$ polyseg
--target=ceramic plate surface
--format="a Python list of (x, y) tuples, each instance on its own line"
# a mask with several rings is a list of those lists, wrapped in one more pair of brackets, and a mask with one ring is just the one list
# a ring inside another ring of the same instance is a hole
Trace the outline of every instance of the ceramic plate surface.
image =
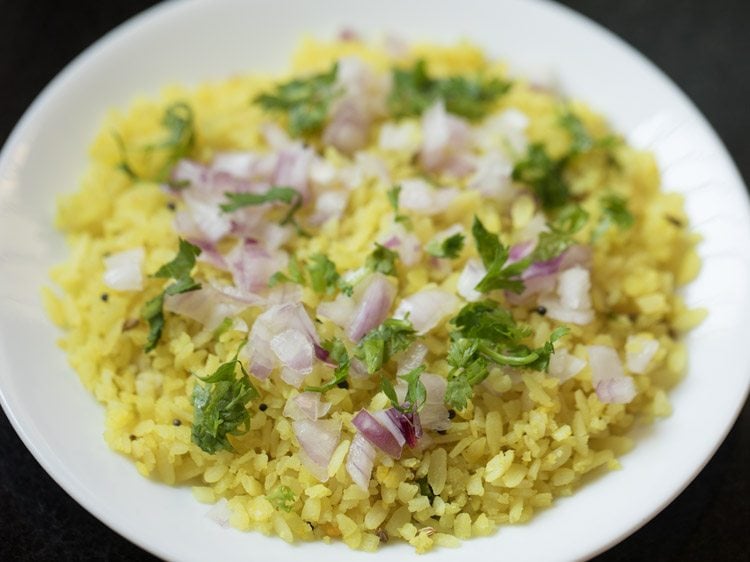
[(390, 546), (376, 555), (353, 552), (343, 545), (315, 543), (290, 546), (279, 539), (221, 528), (204, 516), (209, 507), (195, 502), (188, 488), (173, 488), (141, 478), (130, 461), (110, 451), (103, 441), (103, 409), (83, 388), (54, 341), (60, 335), (43, 314), (39, 296), (50, 266), (63, 258), (67, 249), (53, 224), (56, 195), (74, 190), (85, 168), (87, 149), (108, 107), (124, 106), (137, 94), (153, 95), (170, 82), (194, 83), (235, 73), (283, 70), (300, 35), (307, 33), (330, 38), (345, 24), (367, 35), (389, 30), (408, 38), (448, 42), (467, 37), (520, 72), (553, 74), (564, 93), (587, 101), (635, 144), (656, 152), (666, 189), (685, 193), (692, 227), (705, 237), (699, 251), (705, 263), (701, 275), (684, 293), (689, 304), (709, 308), (709, 318), (688, 337), (690, 361), (687, 378), (671, 393), (675, 414), (639, 433), (636, 449), (622, 458), (623, 469), (598, 479), (539, 514), (527, 526), (505, 526), (495, 536), (466, 541), (459, 552), (442, 548), (419, 560), (492, 559), (500, 552), (506, 560), (566, 560), (591, 556), (620, 540), (654, 516), (690, 482), (724, 439), (745, 399), (750, 379), (750, 352), (743, 323), (750, 315), (750, 224), (745, 187), (719, 139), (688, 99), (646, 59), (602, 28), (556, 4), (527, 0), (452, 0), (351, 2), (346, 0), (298, 1), (255, 0), (240, 2), (183, 2), (162, 4), (129, 21), (92, 46), (61, 73), (37, 99), (16, 128), (0, 156), (0, 389), (3, 407), (21, 438), (45, 469), (79, 503), (120, 534), (157, 555), (173, 560), (264, 560), (346, 561), (417, 558), (409, 545)]

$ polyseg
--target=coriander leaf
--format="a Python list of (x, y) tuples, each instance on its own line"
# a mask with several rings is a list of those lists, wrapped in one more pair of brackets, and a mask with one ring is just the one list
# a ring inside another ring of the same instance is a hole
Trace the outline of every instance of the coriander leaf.
[(575, 243), (572, 236), (583, 228), (588, 219), (588, 214), (583, 208), (576, 204), (568, 204), (559, 211), (554, 221), (548, 224), (550, 230), (540, 233), (535, 247), (530, 257), (531, 262), (541, 262), (550, 260), (557, 257)]
[(407, 383), (407, 390), (403, 406), (401, 408), (403, 411), (418, 412), (422, 407), (426, 401), (426, 388), (420, 378), (421, 374), (426, 370), (425, 364), (420, 366), (398, 377)]
[(577, 233), (584, 227), (587, 222), (590, 214), (578, 204), (572, 203), (566, 205), (559, 210), (556, 215), (554, 220), (549, 225), (551, 230), (568, 235), (572, 235)]
[(372, 271), (394, 276), (396, 275), (396, 271), (395, 262), (398, 257), (397, 253), (387, 248), (380, 244), (376, 243), (376, 249), (366, 258), (366, 267)]
[(567, 327), (561, 326), (552, 331), (548, 339), (542, 347), (536, 349), (535, 352), (539, 357), (533, 362), (528, 364), (527, 368), (533, 369), (539, 371), (548, 372), (550, 358), (554, 351), (554, 343), (561, 338), (568, 334), (570, 331)]
[(602, 215), (597, 225), (592, 234), (592, 242), (598, 240), (612, 225), (616, 226), (621, 230), (625, 230), (629, 228), (634, 224), (635, 220), (632, 214), (628, 209), (626, 200), (618, 195), (613, 194), (609, 194), (602, 197), (600, 202), (602, 209)]
[[(205, 384), (196, 384), (191, 398), (194, 408), (194, 420), (191, 434), (192, 440), (204, 451), (212, 455), (221, 449), (234, 450), (227, 438), (228, 435), (241, 435), (249, 429), (250, 414), (246, 407), (247, 403), (259, 396), (244, 367), (235, 354), (234, 358), (218, 367), (214, 373), (205, 378), (199, 378)], [(235, 373), (238, 365), (242, 375), (237, 379)]]
[(314, 387), (309, 386), (305, 388), (305, 391), (319, 392), (323, 393), (337, 386), (348, 377), (350, 366), (350, 358), (346, 347), (342, 341), (338, 339), (334, 339), (323, 343), (323, 348), (329, 352), (329, 358), (336, 363), (333, 379), (326, 383), (320, 386)]
[(431, 505), (433, 502), (436, 495), (435, 494), (430, 484), (429, 484), (427, 476), (424, 476), (416, 481), (419, 488), (420, 495), (427, 497)]
[(301, 198), (300, 193), (295, 189), (291, 187), (277, 186), (273, 186), (266, 192), (261, 194), (244, 192), (240, 193), (224, 193), (227, 199), (227, 203), (223, 203), (219, 206), (223, 212), (231, 212), (249, 206), (255, 206), (268, 203), (279, 202), (287, 204), (292, 204)]
[(465, 237), (462, 233), (458, 233), (451, 236), (447, 237), (441, 241), (435, 240), (430, 241), (425, 247), (425, 251), (434, 257), (455, 259), (460, 253), (464, 246)]
[(484, 264), (488, 269), (495, 261), (500, 261), (503, 263), (507, 260), (509, 249), (501, 243), (497, 235), (488, 231), (479, 219), (475, 215), (472, 227), (472, 234), (475, 240), (477, 250)]
[(337, 65), (333, 64), (329, 71), (291, 80), (278, 85), (272, 92), (262, 94), (256, 97), (253, 101), (266, 110), (284, 113), (288, 116), (288, 130), (294, 136), (308, 136), (319, 132), (326, 121), (331, 104), (342, 92), (336, 87)]
[(280, 271), (275, 272), (269, 279), (268, 287), (273, 287), (282, 282), (289, 282), (298, 284), (303, 286), (306, 284), (303, 270), (301, 264), (293, 253), (289, 258), (287, 267), (288, 271), (288, 275)]
[(501, 341), (514, 343), (532, 334), (528, 326), (516, 323), (511, 313), (494, 301), (484, 300), (466, 304), (450, 322), (455, 325), (460, 334), (465, 338), (474, 339), (478, 338), (496, 342)]
[(486, 359), (479, 354), (479, 346), (480, 340), (474, 340), (458, 337), (453, 337), (448, 354), (447, 361), (452, 368), (449, 374), (446, 389), (444, 400), (449, 406), (457, 410), (463, 410), (473, 395), (473, 386), (485, 380), (489, 374), (489, 370)]
[(169, 262), (161, 266), (152, 276), (159, 278), (169, 278), (180, 279), (189, 278), (190, 273), (196, 262), (196, 258), (201, 252), (200, 248), (183, 239), (179, 239), (179, 245), (177, 255)]
[(212, 334), (212, 339), (217, 340), (226, 332), (231, 328), (233, 324), (233, 320), (229, 317), (225, 317), (222, 321), (214, 330)]
[(167, 150), (167, 157), (156, 179), (163, 182), (169, 175), (175, 164), (190, 153), (195, 143), (194, 115), (191, 107), (186, 102), (178, 102), (167, 107), (161, 121), (162, 126), (167, 129), (168, 134), (164, 140), (150, 147), (150, 149)]
[(390, 380), (385, 377), (386, 376), (381, 376), (380, 382), (381, 382), (380, 386), (381, 390), (386, 396), (394, 407), (399, 408), (400, 404), (397, 394), (393, 385)]
[(120, 163), (115, 167), (123, 172), (132, 180), (138, 180), (142, 178), (135, 171), (128, 158), (126, 146), (121, 136), (118, 132), (113, 130), (111, 133), (114, 140), (117, 146), (120, 157)]
[(149, 330), (145, 347), (146, 352), (152, 351), (156, 346), (161, 336), (164, 325), (164, 317), (163, 310), (164, 294), (163, 292), (147, 302), (144, 306), (142, 313), (143, 319), (147, 321), (149, 326)]
[(160, 339), (164, 324), (163, 305), (165, 295), (174, 295), (195, 290), (202, 286), (191, 277), (191, 272), (195, 264), (196, 258), (201, 253), (201, 249), (182, 239), (179, 239), (179, 248), (175, 257), (169, 262), (161, 266), (152, 276), (158, 278), (173, 278), (175, 282), (167, 286), (160, 295), (149, 300), (144, 306), (141, 316), (149, 323), (149, 331), (145, 348), (146, 353), (153, 350)]
[(411, 227), (410, 217), (406, 216), (399, 213), (399, 199), (402, 188), (400, 185), (398, 185), (387, 191), (387, 195), (390, 203), (394, 211), (394, 221), (404, 224), (407, 228)]
[(414, 340), (416, 333), (411, 324), (408, 320), (391, 318), (384, 321), (381, 325), (367, 333), (358, 344), (353, 354), (365, 363), (368, 373), (372, 374), (382, 367), (388, 360), (396, 354), (408, 348)]
[(488, 231), (475, 215), (472, 232), (475, 239), (477, 250), (487, 270), (486, 274), (476, 286), (476, 290), (484, 293), (498, 289), (504, 289), (519, 293), (523, 291), (524, 287), (523, 283), (520, 279), (520, 275), (530, 262), (528, 258), (508, 265), (509, 248), (501, 243), (497, 235)]
[(566, 110), (559, 120), (560, 125), (567, 131), (571, 138), (571, 143), (570, 154), (579, 154), (588, 151), (596, 145), (580, 119), (572, 111)]
[(510, 88), (510, 84), (496, 78), (477, 77), (469, 78), (458, 76), (437, 79), (429, 77), (426, 62), (420, 59), (410, 68), (394, 68), (393, 73), (393, 85), (387, 101), (389, 110), (393, 116), (398, 118), (420, 115), (440, 98), (444, 101), (447, 111), (474, 120), (485, 116), (492, 108), (495, 101)]
[(266, 497), (275, 509), (290, 512), (296, 500), (296, 496), (290, 488), (284, 485), (280, 485), (274, 489), (272, 493), (266, 496)]
[(570, 190), (563, 176), (564, 167), (566, 163), (566, 159), (553, 160), (548, 154), (544, 146), (538, 143), (530, 144), (525, 158), (516, 163), (512, 173), (513, 180), (529, 184), (533, 189), (543, 208), (547, 210), (557, 208), (567, 203), (570, 197)]
[(335, 263), (322, 253), (316, 253), (311, 256), (306, 267), (309, 274), (312, 288), (316, 292), (330, 295), (335, 291), (340, 280), (340, 276), (336, 269)]

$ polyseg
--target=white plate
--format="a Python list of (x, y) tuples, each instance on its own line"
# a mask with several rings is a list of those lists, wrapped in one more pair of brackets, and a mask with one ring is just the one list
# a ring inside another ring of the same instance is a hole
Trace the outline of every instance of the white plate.
[[(56, 194), (75, 189), (86, 162), (86, 150), (106, 109), (126, 104), (136, 93), (155, 94), (163, 84), (178, 81), (191, 83), (234, 73), (282, 69), (301, 33), (328, 37), (347, 24), (363, 32), (394, 31), (406, 37), (450, 41), (466, 36), (521, 70), (553, 69), (566, 93), (584, 99), (607, 116), (633, 142), (656, 151), (667, 188), (685, 193), (692, 226), (706, 238), (700, 247), (705, 269), (685, 293), (689, 304), (709, 307), (709, 319), (689, 337), (690, 367), (686, 380), (673, 392), (674, 414), (641, 434), (635, 450), (622, 458), (623, 470), (605, 475), (536, 516), (527, 526), (505, 527), (493, 537), (466, 541), (459, 552), (443, 549), (430, 554), (429, 560), (446, 560), (459, 556), (485, 559), (500, 551), (507, 560), (572, 559), (590, 556), (617, 542), (653, 517), (691, 481), (721, 443), (744, 401), (750, 380), (750, 352), (743, 323), (750, 315), (750, 222), (744, 185), (721, 143), (698, 111), (670, 81), (638, 53), (601, 28), (562, 7), (544, 2), (509, 0), (416, 1), (382, 0), (367, 3), (333, 0), (315, 2), (260, 0), (234, 3), (196, 2), (165, 3), (133, 19), (90, 47), (47, 87), (16, 127), (0, 158), (0, 389), (4, 409), (23, 441), (50, 475), (85, 508), (122, 535), (161, 557), (183, 560), (284, 560), (303, 556), (307, 560), (374, 560), (373, 556), (350, 551), (343, 545), (306, 544), (294, 548), (273, 537), (222, 529), (204, 517), (208, 507), (197, 503), (187, 489), (172, 488), (140, 478), (131, 462), (107, 449), (102, 437), (104, 412), (78, 381), (54, 342), (57, 334), (42, 312), (39, 295), (50, 265), (61, 260), (66, 251), (61, 236), (52, 227)], [(386, 548), (376, 559), (414, 557), (410, 547), (402, 545)]]

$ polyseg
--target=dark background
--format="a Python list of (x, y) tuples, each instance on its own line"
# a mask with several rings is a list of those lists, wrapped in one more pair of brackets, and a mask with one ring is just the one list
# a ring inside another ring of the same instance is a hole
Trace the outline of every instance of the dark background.
[[(575, 0), (563, 2), (609, 28), (648, 56), (682, 88), (708, 118), (726, 144), (746, 181), (750, 176), (750, 34), (750, 0)], [(717, 454), (685, 492), (645, 527), (597, 559), (603, 561), (658, 560), (748, 560), (750, 556), (750, 486), (750, 408), (746, 405), (740, 418)], [(147, 560), (151, 557), (101, 524), (63, 492), (34, 460), (13, 431), (5, 416), (0, 412), (0, 560)], [(152, 3), (141, 0), (126, 1), (86, 0), (63, 2), (0, 0), (0, 143), (4, 143), (15, 123), (46, 83), (87, 46), (121, 22)]]

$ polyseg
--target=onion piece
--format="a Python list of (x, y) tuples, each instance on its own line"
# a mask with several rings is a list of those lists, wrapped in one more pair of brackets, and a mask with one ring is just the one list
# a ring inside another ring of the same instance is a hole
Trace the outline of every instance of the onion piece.
[[(398, 428), (387, 418), (387, 415), (381, 413), (381, 418), (377, 418), (366, 410), (362, 409), (352, 418), (352, 423), (370, 443), (390, 456), (397, 459), (400, 458), (405, 439)], [(385, 416), (387, 425), (383, 424), (382, 416)]]
[(143, 283), (142, 266), (145, 254), (144, 250), (141, 246), (133, 249), (122, 251), (108, 256), (103, 259), (105, 267), (105, 271), (103, 277), (103, 283), (112, 289), (122, 291), (138, 291), (143, 289)]
[(459, 190), (453, 187), (437, 188), (421, 178), (413, 178), (404, 180), (400, 183), (401, 191), (399, 195), (399, 207), (428, 215), (433, 215), (444, 211), (448, 208), (459, 193)]
[(494, 150), (499, 150), (514, 159), (525, 153), (528, 141), (525, 131), (529, 123), (528, 117), (518, 109), (510, 108), (499, 114), (490, 116), (479, 126), (472, 131), (475, 144), (486, 152)]
[(304, 333), (291, 327), (275, 335), (270, 342), (271, 349), (285, 369), (282, 372), (282, 379), (290, 385), (298, 387), (304, 379), (306, 375), (312, 372), (314, 357), (314, 350), (312, 342)]
[(471, 153), (471, 127), (465, 120), (447, 113), (444, 103), (441, 99), (423, 113), (422, 120), (423, 142), (420, 153), (420, 163), (426, 171), (434, 173), (443, 173), (456, 177), (462, 177), (472, 172), (474, 168), (473, 159)]
[(229, 528), (229, 523), (232, 513), (231, 509), (229, 508), (229, 504), (226, 498), (221, 498), (206, 512), (205, 517), (213, 521), (223, 528)]
[(630, 335), (626, 341), (626, 365), (628, 370), (633, 373), (640, 374), (644, 374), (653, 358), (659, 349), (659, 341), (645, 336), (636, 335), (634, 336)]
[(419, 262), (422, 256), (422, 244), (420, 239), (413, 233), (407, 231), (401, 223), (395, 223), (384, 236), (380, 237), (379, 242), (387, 248), (397, 252), (402, 263), (408, 267), (412, 266)]
[(468, 187), (476, 190), (486, 197), (502, 203), (510, 201), (518, 193), (518, 189), (513, 186), (512, 179), (513, 164), (507, 157), (498, 151), (492, 151), (486, 153), (476, 160), (476, 168), (474, 174), (468, 179)]
[(588, 324), (593, 320), (594, 314), (591, 308), (591, 299), (589, 293), (591, 285), (589, 271), (582, 267), (576, 266), (559, 274), (557, 281), (556, 297), (548, 296), (543, 297), (539, 300), (539, 304), (547, 309), (547, 316), (560, 321), (582, 325)]
[(476, 290), (475, 288), (488, 272), (481, 261), (475, 258), (471, 258), (466, 263), (457, 281), (457, 293), (469, 302), (474, 302), (482, 299), (482, 293)]
[(356, 432), (349, 449), (346, 465), (346, 469), (354, 482), (363, 490), (368, 490), (374, 464), (377, 452), (375, 449), (360, 432)]
[(385, 412), (390, 421), (396, 426), (403, 436), (410, 448), (414, 448), (422, 436), (422, 426), (420, 422), (420, 415), (417, 413), (406, 413), (402, 412), (393, 406)]
[(243, 291), (255, 293), (267, 288), (270, 277), (285, 266), (288, 260), (286, 253), (278, 252), (272, 255), (256, 241), (251, 239), (247, 239), (239, 242), (225, 257), (228, 268), (232, 275), (236, 286)]
[(322, 401), (320, 393), (314, 392), (303, 392), (288, 399), (282, 414), (286, 417), (296, 421), (303, 419), (307, 419), (313, 421), (326, 415), (331, 407), (331, 403)]
[(289, 329), (299, 330), (313, 346), (320, 343), (315, 328), (301, 303), (288, 303), (270, 306), (267, 310), (258, 316), (252, 326), (248, 340), (243, 352), (244, 356), (250, 355), (249, 371), (257, 378), (263, 380), (267, 378), (280, 361), (277, 355), (271, 347), (271, 343), (274, 337)]
[(602, 403), (628, 403), (637, 395), (633, 379), (625, 375), (618, 354), (612, 347), (599, 345), (587, 346), (591, 371), (591, 379), (597, 395)]
[(354, 309), (346, 330), (347, 335), (351, 341), (358, 342), (368, 332), (378, 326), (387, 318), (396, 293), (396, 289), (391, 281), (384, 275), (380, 273), (373, 273), (368, 280), (362, 282), (364, 285), (359, 295), (355, 294), (354, 297), (357, 303)]
[(405, 298), (400, 302), (394, 314), (395, 318), (401, 319), (408, 318), (418, 335), (423, 335), (439, 325), (445, 318), (453, 313), (459, 304), (458, 297), (441, 289), (423, 289)]
[[(403, 375), (417, 368), (423, 363), (429, 349), (421, 342), (415, 341), (407, 349), (396, 356), (397, 366), (397, 375)], [(400, 400), (404, 400), (402, 396)]]
[(391, 151), (410, 156), (414, 154), (418, 151), (422, 141), (420, 128), (412, 121), (404, 121), (397, 123), (387, 122), (382, 125), (379, 134), (378, 146), (385, 151)]
[(328, 467), (333, 453), (339, 443), (341, 431), (341, 422), (337, 420), (317, 420), (301, 419), (292, 422), (293, 430), (301, 448), (300, 457), (306, 468), (320, 481), (324, 482), (328, 480)]
[(209, 285), (204, 285), (199, 289), (175, 295), (167, 295), (164, 300), (164, 310), (190, 318), (203, 324), (206, 330), (212, 330), (216, 328), (227, 318), (232, 318), (249, 307), (250, 303), (241, 301), (226, 294)]
[(569, 353), (567, 349), (563, 348), (555, 350), (550, 358), (549, 367), (549, 375), (558, 379), (562, 383), (576, 376), (586, 365), (585, 361)]
[(308, 222), (315, 227), (323, 224), (332, 219), (340, 219), (347, 206), (349, 195), (347, 191), (329, 191), (322, 192), (315, 201), (315, 209)]
[[(419, 413), (420, 422), (423, 428), (438, 431), (447, 430), (450, 426), (449, 412), (445, 405), (444, 400), (445, 393), (447, 386), (447, 382), (445, 378), (428, 372), (421, 373), (420, 379), (425, 386), (426, 394), (426, 399)], [(400, 380), (396, 386), (395, 389), (400, 402), (404, 401), (407, 390), (407, 385), (404, 381)]]

